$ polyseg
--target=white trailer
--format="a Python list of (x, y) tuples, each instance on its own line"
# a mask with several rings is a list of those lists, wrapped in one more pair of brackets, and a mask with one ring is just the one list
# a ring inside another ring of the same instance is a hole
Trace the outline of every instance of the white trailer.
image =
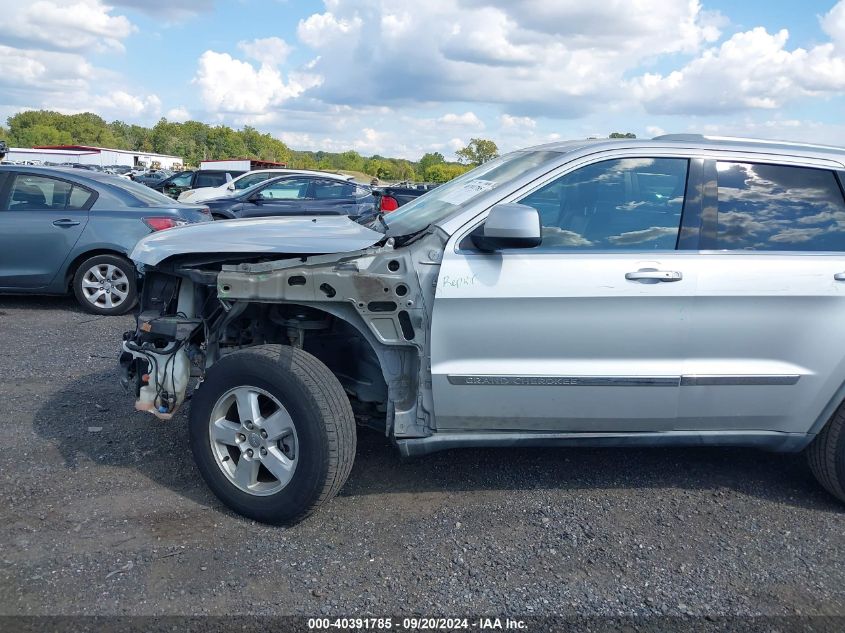
[(4, 162), (28, 162), (33, 164), (56, 163), (73, 163), (102, 166), (119, 165), (133, 167), (152, 167), (156, 162), (160, 168), (169, 169), (179, 168), (185, 163), (182, 157), (165, 155), (149, 152), (125, 150), (77, 145), (65, 145), (63, 146), (41, 146), (30, 148), (10, 148)]

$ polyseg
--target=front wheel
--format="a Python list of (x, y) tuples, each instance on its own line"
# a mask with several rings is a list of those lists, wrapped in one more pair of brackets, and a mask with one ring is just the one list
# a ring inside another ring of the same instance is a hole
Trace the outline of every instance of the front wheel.
[(252, 519), (273, 524), (293, 524), (303, 519), (337, 494), (345, 482), (353, 463), (356, 445), (355, 424), (349, 400), (337, 379), (322, 362), (300, 349), (278, 345), (264, 345), (233, 353), (224, 357), (211, 367), (192, 401), (189, 431), (191, 447), (201, 475), (221, 501), (236, 512)]

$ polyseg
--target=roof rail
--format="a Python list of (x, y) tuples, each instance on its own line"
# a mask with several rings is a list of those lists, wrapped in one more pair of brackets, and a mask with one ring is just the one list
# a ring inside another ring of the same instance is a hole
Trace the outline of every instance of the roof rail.
[(670, 133), (653, 137), (653, 140), (665, 140), (688, 141), (695, 141), (706, 140), (705, 135), (694, 133)]
[(677, 133), (675, 134), (666, 134), (654, 137), (652, 140), (674, 141), (685, 141), (690, 142), (701, 141), (705, 141), (729, 143), (733, 142), (766, 145), (774, 145), (809, 148), (842, 150), (841, 147), (823, 144), (781, 140), (713, 135), (706, 135), (695, 133)]

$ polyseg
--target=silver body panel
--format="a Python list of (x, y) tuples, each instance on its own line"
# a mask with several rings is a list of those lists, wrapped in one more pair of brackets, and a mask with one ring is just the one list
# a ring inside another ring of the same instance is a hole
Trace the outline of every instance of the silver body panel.
[[(595, 161), (632, 156), (702, 158), (842, 169), (843, 150), (797, 146), (789, 144), (700, 143), (693, 141), (600, 142), (569, 147), (553, 170), (527, 175), (506, 192), (498, 189), (440, 224), (452, 236), (443, 257), (433, 314), (431, 353), (432, 383), (438, 431), (462, 434), (496, 431), (574, 433), (657, 433), (684, 438), (690, 432), (724, 433), (726, 444), (747, 433), (806, 434), (817, 430), (819, 418), (845, 383), (845, 299), (845, 283), (834, 280), (834, 274), (845, 271), (845, 253), (648, 251), (644, 252), (507, 252), (492, 254), (462, 251), (459, 245), (495, 203), (516, 201), (561, 175)], [(626, 273), (644, 268), (680, 272), (675, 283), (639, 284), (625, 279)]]
[[(390, 391), (387, 430), (408, 455), (468, 445), (605, 444), (727, 444), (797, 450), (809, 441), (845, 395), (845, 292), (845, 252), (648, 250), (600, 251), (510, 249), (486, 253), (466, 244), (494, 205), (515, 203), (561, 176), (597, 161), (622, 158), (683, 158), (692, 161), (723, 160), (844, 170), (845, 150), (781, 143), (685, 138), (647, 141), (582, 141), (541, 146), (561, 156), (463, 203), (408, 246), (398, 243), (343, 217), (281, 218), (213, 223), (163, 232), (141, 240), (132, 258), (149, 265), (186, 253), (300, 254), (342, 252), (346, 255), (224, 267), (217, 279), (218, 296), (231, 302), (294, 303), (315, 307), (358, 325), (377, 354)], [(396, 308), (386, 313), (372, 309), (401, 282), (407, 287), (401, 303), (411, 316), (403, 326)], [(324, 282), (339, 290), (329, 298), (319, 292)], [(292, 274), (306, 279), (302, 286), (288, 283)], [(645, 272), (662, 274), (662, 278), (638, 276)]]
[(223, 220), (176, 228), (154, 233), (138, 242), (130, 256), (134, 261), (153, 266), (174, 255), (235, 253), (242, 254), (289, 254), (334, 253), (360, 250), (369, 247), (384, 237), (344, 216), (295, 216), (233, 220)]

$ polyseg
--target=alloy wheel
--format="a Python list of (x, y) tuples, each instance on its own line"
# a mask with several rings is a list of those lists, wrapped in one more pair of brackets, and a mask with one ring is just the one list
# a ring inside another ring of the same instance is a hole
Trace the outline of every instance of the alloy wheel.
[(209, 421), (209, 438), (214, 458), (220, 468), (233, 485), (242, 491), (252, 495), (263, 496), (277, 493), (291, 481), (298, 462), (298, 440), (294, 423), (286, 408), (273, 396), (262, 389), (251, 386), (241, 386), (229, 390), (218, 399), (213, 408)]

